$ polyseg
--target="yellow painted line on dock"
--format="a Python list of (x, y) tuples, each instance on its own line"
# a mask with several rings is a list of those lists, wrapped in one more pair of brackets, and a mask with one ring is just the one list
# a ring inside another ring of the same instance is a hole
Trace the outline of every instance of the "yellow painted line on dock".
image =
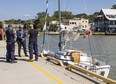
[(0, 41), (0, 43), (1, 45), (6, 46), (6, 42), (4, 41)]
[[(52, 75), (41, 68), (34, 63), (33, 62), (29, 62), (30, 64), (41, 72), (53, 80), (59, 84), (64, 84), (62, 82), (53, 76)], [(25, 57), (22, 58), (25, 59)]]
[[(32, 62), (29, 62), (29, 64), (30, 64), (41, 72), (56, 82), (58, 83), (56, 84), (63, 84), (61, 81), (56, 78), (46, 71), (39, 67), (39, 66)], [(4, 47), (6, 45), (5, 41), (0, 41), (0, 45), (1, 43)], [(24, 57), (20, 57), (22, 58), (26, 60), (26, 58)]]

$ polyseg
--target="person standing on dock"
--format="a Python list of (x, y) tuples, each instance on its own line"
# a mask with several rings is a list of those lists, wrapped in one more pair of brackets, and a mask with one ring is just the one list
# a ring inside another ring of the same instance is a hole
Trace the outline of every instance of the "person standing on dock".
[(29, 39), (29, 53), (30, 55), (29, 59), (30, 57), (29, 61), (32, 62), (33, 60), (33, 49), (34, 51), (35, 57), (35, 61), (38, 61), (38, 44), (37, 44), (38, 30), (35, 28), (33, 28), (33, 25), (30, 25), (30, 30), (28, 31)]
[(26, 44), (26, 33), (23, 29), (23, 25), (19, 25), (19, 30), (17, 32), (17, 37), (18, 49), (18, 54), (20, 58), (21, 56), (21, 46), (23, 46), (23, 49), (25, 56), (29, 56), (27, 55)]
[(3, 40), (3, 34), (4, 36), (3, 28), (0, 27), (0, 40)]
[(13, 30), (12, 25), (8, 25), (8, 29), (6, 31), (6, 40), (7, 38), (6, 42), (7, 46), (5, 47), (7, 48), (6, 61), (12, 63), (17, 63), (17, 61), (15, 61), (14, 50), (15, 52), (15, 34)]

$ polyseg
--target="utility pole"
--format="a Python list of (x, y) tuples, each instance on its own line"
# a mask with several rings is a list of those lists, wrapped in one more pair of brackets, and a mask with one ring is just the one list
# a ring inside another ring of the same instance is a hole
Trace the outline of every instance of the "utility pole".
[(61, 52), (62, 48), (61, 43), (62, 39), (62, 35), (60, 31), (61, 31), (61, 17), (60, 4), (60, 0), (58, 0), (58, 5), (59, 17), (59, 46), (60, 44), (59, 49)]

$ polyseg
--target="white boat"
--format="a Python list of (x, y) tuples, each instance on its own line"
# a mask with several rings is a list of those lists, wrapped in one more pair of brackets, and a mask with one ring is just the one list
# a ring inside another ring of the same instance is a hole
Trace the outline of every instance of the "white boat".
[[(58, 0), (59, 2), (59, 27), (60, 31), (58, 32), (60, 32), (59, 37), (59, 41), (60, 39), (58, 46), (59, 44), (59, 51), (56, 52), (48, 50), (45, 50), (45, 48), (43, 48), (43, 54), (45, 54), (53, 57), (57, 59), (62, 60), (63, 63), (72, 64), (78, 66), (79, 66), (86, 69), (94, 72), (98, 74), (102, 74), (100, 75), (107, 77), (109, 73), (110, 69), (110, 65), (108, 65), (104, 62), (98, 60), (90, 55), (87, 54), (87, 53), (80, 50), (69, 50), (65, 49), (65, 47), (68, 41), (74, 41), (78, 39), (80, 35), (80, 32), (83, 32), (78, 28), (68, 29), (68, 30), (64, 28), (65, 27), (61, 24), (60, 15), (61, 15), (60, 12), (60, 0)], [(46, 42), (44, 42), (45, 40), (45, 31), (44, 31), (43, 44)], [(44, 30), (47, 28), (45, 28), (46, 26), (46, 21), (44, 27)]]

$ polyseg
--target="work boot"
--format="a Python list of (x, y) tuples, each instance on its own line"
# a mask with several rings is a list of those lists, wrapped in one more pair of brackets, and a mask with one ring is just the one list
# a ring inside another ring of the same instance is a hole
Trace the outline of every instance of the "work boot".
[(18, 60), (19, 59), (15, 57), (14, 60)]
[(21, 57), (21, 55), (17, 55), (20, 57)]
[(25, 55), (25, 57), (30, 57), (27, 55)]
[(12, 61), (9, 63), (17, 63), (17, 61)]
[(7, 63), (10, 63), (10, 60), (6, 60)]
[(30, 62), (34, 62), (33, 61), (32, 59), (30, 59), (26, 61)]
[(35, 61), (38, 61), (38, 59), (35, 59)]

